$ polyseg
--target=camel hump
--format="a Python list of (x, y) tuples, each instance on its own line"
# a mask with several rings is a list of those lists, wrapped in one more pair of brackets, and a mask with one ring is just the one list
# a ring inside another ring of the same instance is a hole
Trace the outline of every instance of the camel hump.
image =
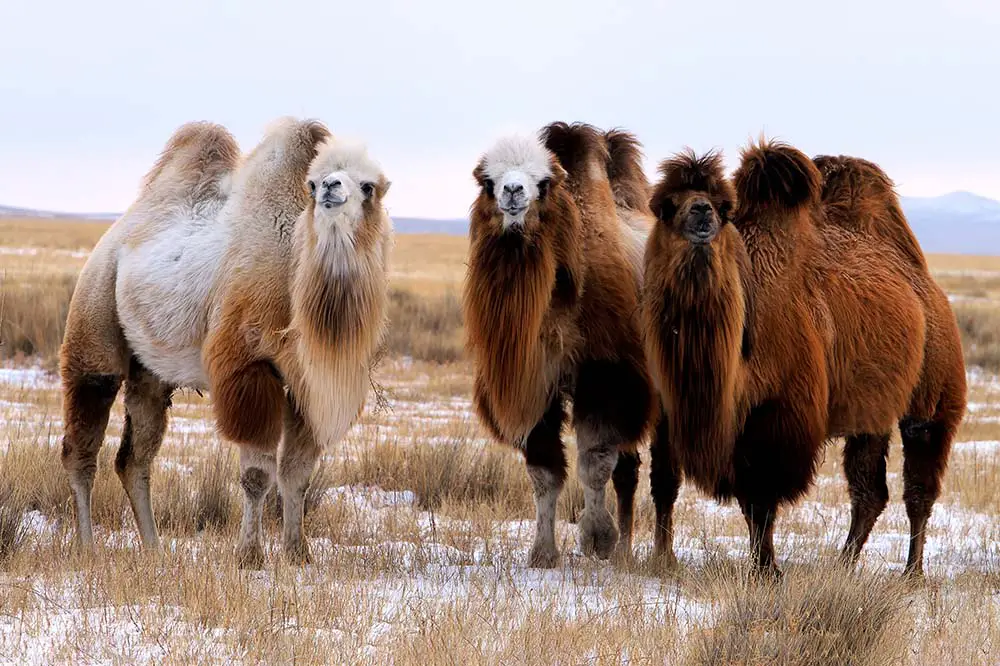
[(741, 163), (733, 176), (740, 207), (750, 213), (766, 210), (793, 211), (801, 207), (816, 206), (820, 205), (822, 190), (822, 177), (814, 162), (802, 152), (788, 144), (780, 141), (762, 139), (746, 147), (741, 154)]
[(142, 192), (149, 193), (154, 191), (175, 192), (187, 200), (198, 202), (227, 194), (229, 176), (239, 163), (240, 155), (238, 144), (230, 132), (221, 125), (208, 122), (192, 122), (183, 125), (171, 136), (156, 162), (143, 181)]
[(317, 154), (320, 145), (332, 136), (331, 132), (321, 121), (313, 119), (302, 120), (288, 116), (279, 118), (271, 122), (265, 130), (265, 144), (270, 138), (290, 149), (301, 148), (304, 154), (308, 154), (310, 160)]
[(632, 211), (649, 214), (649, 184), (642, 167), (642, 152), (640, 143), (632, 133), (616, 128), (606, 132), (604, 136), (608, 154), (607, 172), (616, 204), (620, 207)]
[(892, 181), (879, 166), (869, 161), (851, 156), (835, 156), (821, 155), (813, 159), (822, 177), (822, 204), (828, 221), (850, 231), (876, 236), (893, 244), (908, 261), (914, 265), (923, 268), (926, 264), (917, 240), (905, 217)]
[(322, 122), (312, 119), (302, 120), (292, 117), (282, 117), (270, 122), (265, 129), (264, 136), (245, 161), (243, 170), (251, 173), (262, 167), (266, 170), (293, 171), (304, 179), (304, 172), (312, 161), (317, 156), (321, 145), (333, 136)]
[(585, 123), (576, 123), (554, 122), (543, 128), (540, 133), (540, 137), (546, 148), (555, 155), (570, 178), (586, 177), (592, 164), (596, 163), (603, 167), (609, 162), (609, 154), (603, 133), (593, 126)]
[(319, 121), (283, 117), (270, 123), (265, 130), (263, 138), (244, 160), (235, 177), (230, 216), (244, 224), (252, 220), (257, 224), (277, 225), (282, 230), (293, 229), (294, 221), (309, 202), (306, 184), (309, 167), (318, 154), (321, 145), (331, 137), (329, 130)]

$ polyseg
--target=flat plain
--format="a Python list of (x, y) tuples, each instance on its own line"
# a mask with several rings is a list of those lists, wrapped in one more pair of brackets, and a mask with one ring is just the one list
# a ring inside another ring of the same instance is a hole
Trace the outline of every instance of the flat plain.
[(529, 570), (525, 564), (534, 529), (530, 484), (518, 454), (490, 442), (470, 408), (471, 370), (463, 355), (460, 302), (467, 239), (447, 236), (398, 236), (393, 259), (390, 352), (376, 374), (387, 400), (371, 403), (345, 441), (325, 454), (311, 488), (306, 520), (315, 562), (304, 568), (289, 567), (280, 556), (278, 511), (268, 511), (268, 562), (262, 571), (239, 570), (232, 555), (240, 508), (236, 449), (215, 435), (206, 398), (181, 390), (175, 396), (168, 433), (153, 472), (154, 505), (166, 553), (142, 553), (125, 496), (112, 469), (123, 419), (119, 398), (102, 451), (94, 496), (98, 549), (92, 557), (74, 552), (72, 507), (60, 460), (62, 428), (56, 353), (76, 276), (106, 224), (55, 220), (0, 220), (0, 663), (597, 664), (997, 664), (1000, 656), (1000, 257), (928, 256), (934, 275), (951, 296), (963, 333), (969, 376), (969, 411), (952, 452), (944, 489), (929, 526), (925, 581), (903, 581), (909, 527), (901, 499), (901, 449), (896, 438), (889, 456), (890, 505), (878, 522), (856, 572), (845, 572), (835, 562), (851, 517), (838, 440), (829, 442), (815, 485), (803, 502), (782, 512), (776, 527), (778, 559), (787, 575), (777, 584), (748, 576), (746, 527), (737, 507), (720, 505), (685, 485), (676, 509), (678, 568), (668, 571), (652, 559), (652, 514), (645, 464), (638, 501), (635, 560), (601, 563), (578, 554), (574, 523), (582, 507), (582, 489), (571, 479), (561, 499), (558, 529), (563, 559), (554, 571)]

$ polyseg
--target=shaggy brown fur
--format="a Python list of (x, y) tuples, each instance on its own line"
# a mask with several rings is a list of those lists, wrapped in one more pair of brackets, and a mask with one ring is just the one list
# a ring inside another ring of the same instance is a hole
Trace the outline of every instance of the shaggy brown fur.
[[(750, 300), (749, 261), (738, 231), (730, 223), (736, 195), (723, 174), (721, 158), (716, 152), (700, 158), (689, 152), (664, 162), (659, 169), (663, 177), (654, 191), (650, 205), (660, 220), (650, 238), (646, 261), (643, 318), (647, 353), (667, 417), (670, 440), (684, 445), (677, 448), (679, 462), (689, 477), (705, 492), (725, 497), (731, 491), (733, 479), (733, 444), (746, 412), (745, 379), (740, 353), (749, 354), (750, 326)], [(718, 235), (711, 244), (694, 244), (685, 236), (685, 226), (694, 206), (708, 204), (717, 213)]]
[[(603, 516), (603, 493), (616, 458), (621, 471), (614, 476), (623, 538), (620, 549), (630, 548), (632, 504), (638, 460), (635, 448), (649, 425), (651, 403), (649, 382), (638, 332), (638, 295), (623, 222), (620, 218), (614, 192), (620, 192), (622, 204), (644, 188), (645, 179), (630, 161), (637, 153), (635, 140), (622, 132), (614, 133), (614, 160), (605, 135), (590, 126), (553, 123), (541, 132), (549, 174), (525, 216), (523, 228), (515, 232), (504, 228), (486, 155), (473, 174), (482, 188), (471, 212), (469, 268), (464, 299), (468, 345), (475, 363), (475, 402), (478, 414), (497, 439), (523, 449), (535, 485), (540, 525), (531, 560), (534, 565), (552, 566), (558, 557), (550, 527), (545, 526), (567, 472), (560, 432), (565, 416), (563, 401), (571, 396), (587, 505), (579, 525), (584, 550), (606, 557), (618, 536)], [(643, 182), (626, 182), (639, 176)], [(542, 505), (551, 500), (551, 511)]]
[[(653, 450), (653, 492), (658, 514), (657, 547), (670, 557), (670, 514), (682, 471), (718, 498), (736, 497), (747, 519), (756, 565), (774, 571), (773, 522), (778, 506), (799, 498), (811, 483), (820, 452), (827, 437), (846, 436), (845, 465), (854, 511), (844, 557), (854, 560), (886, 502), (884, 457), (893, 423), (900, 422), (910, 474), (904, 472), (912, 538), (907, 570), (920, 572), (924, 526), (937, 493), (951, 439), (964, 411), (965, 378), (954, 318), (928, 274), (892, 192), (866, 163), (843, 161), (839, 177), (825, 182), (815, 164), (799, 151), (778, 142), (748, 147), (733, 178), (739, 202), (729, 226), (727, 208), (731, 202), (718, 160), (687, 155), (667, 163), (652, 203), (660, 222), (647, 250), (646, 328), (654, 371), (663, 392), (667, 427), (660, 429)], [(702, 218), (690, 211), (704, 208), (718, 230), (707, 243), (691, 234)]]
[[(303, 122), (288, 139), (286, 166), (269, 173), (266, 181), (247, 185), (252, 193), (242, 207), (241, 215), (256, 215), (254, 208), (259, 202), (267, 202), (274, 213), (275, 221), (272, 236), (248, 252), (278, 251), (286, 258), (279, 270), (261, 271), (238, 271), (232, 278), (234, 284), (221, 295), (220, 319), (204, 345), (203, 360), (209, 374), (214, 413), (220, 434), (228, 440), (273, 451), (278, 444), (283, 427), (284, 391), (286, 380), (274, 365), (274, 343), (265, 339), (266, 332), (284, 330), (292, 318), (287, 285), (292, 279), (291, 229), (295, 228), (295, 217), (309, 206), (310, 200), (304, 184), (307, 171), (319, 145), (331, 135), (320, 122)], [(272, 266), (273, 259), (240, 257), (238, 265)]]
[(628, 210), (649, 213), (649, 185), (641, 166), (641, 146), (635, 136), (621, 129), (613, 129), (606, 132), (604, 136), (608, 154), (608, 178), (611, 183), (616, 204), (620, 207)]

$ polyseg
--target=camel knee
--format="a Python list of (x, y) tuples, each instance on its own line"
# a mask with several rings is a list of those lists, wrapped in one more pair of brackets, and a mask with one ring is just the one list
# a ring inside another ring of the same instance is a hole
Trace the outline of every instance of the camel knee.
[(251, 467), (243, 470), (240, 477), (240, 484), (247, 497), (252, 501), (258, 501), (262, 500), (272, 487), (274, 482), (273, 476), (267, 471), (263, 469)]
[(919, 421), (905, 418), (900, 424), (900, 430), (903, 442), (903, 453), (904, 501), (911, 516), (929, 512), (940, 493), (942, 478), (946, 468), (953, 430), (946, 424), (936, 421)]
[(619, 456), (618, 449), (619, 438), (615, 431), (592, 426), (589, 422), (577, 423), (577, 433), (578, 473), (581, 482), (586, 488), (599, 489), (603, 490), (611, 478)]
[(612, 480), (616, 493), (619, 527), (623, 541), (628, 543), (619, 544), (624, 548), (631, 545), (635, 493), (639, 482), (640, 457), (638, 452), (620, 452), (612, 476)]
[(64, 468), (74, 477), (82, 479), (92, 479), (96, 471), (96, 458), (103, 441), (111, 409), (121, 384), (121, 376), (114, 374), (94, 374), (63, 379), (64, 416), (65, 429), (61, 455)]
[(638, 486), (641, 461), (640, 456), (638, 452), (619, 452), (617, 462), (612, 473), (612, 481), (618, 495), (623, 496), (633, 496)]
[(849, 492), (853, 502), (870, 507), (880, 513), (888, 503), (889, 493), (887, 483), (886, 460), (887, 459), (890, 435), (857, 435), (846, 438), (844, 453), (844, 471), (849, 487)]

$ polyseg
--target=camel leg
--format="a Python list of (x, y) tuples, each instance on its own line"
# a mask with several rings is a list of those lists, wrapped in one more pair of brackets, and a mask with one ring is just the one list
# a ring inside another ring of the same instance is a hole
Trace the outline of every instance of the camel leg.
[(656, 520), (654, 530), (654, 557), (664, 560), (667, 566), (676, 567), (677, 561), (673, 546), (673, 527), (672, 514), (679, 491), (682, 478), (682, 473), (670, 444), (667, 430), (668, 426), (666, 419), (661, 417), (656, 429), (651, 443), (650, 456), (651, 461), (650, 478), (651, 493), (656, 511)]
[(951, 444), (957, 424), (952, 425), (941, 421), (922, 421), (906, 418), (900, 424), (904, 456), (903, 472), (904, 482), (904, 500), (911, 527), (909, 551), (905, 570), (908, 575), (923, 576), (923, 554), (926, 537), (926, 526), (941, 488), (941, 479), (944, 473)]
[(532, 430), (526, 439), (523, 451), (528, 474), (532, 482), (536, 509), (536, 534), (529, 556), (529, 567), (552, 568), (559, 563), (559, 553), (555, 539), (555, 525), (557, 502), (566, 477), (566, 459), (561, 434), (565, 413), (561, 396), (556, 395), (542, 419)]
[(151, 502), (150, 487), (150, 467), (161, 446), (167, 424), (167, 414), (170, 406), (173, 389), (143, 367), (134, 357), (130, 363), (129, 374), (125, 384), (125, 421), (123, 433), (115, 464), (116, 472), (129, 499), (142, 542), (146, 550), (161, 551)]
[(265, 499), (275, 482), (276, 470), (276, 457), (274, 453), (269, 453), (247, 446), (241, 446), (240, 451), (240, 484), (243, 490), (243, 511), (236, 553), (240, 567), (255, 569), (261, 568), (264, 563), (262, 516)]
[(283, 544), (285, 555), (291, 562), (304, 565), (311, 562), (308, 545), (303, 529), (305, 495), (321, 452), (311, 428), (289, 394), (286, 400), (284, 436), (278, 450), (277, 461), (277, 481), (282, 500), (283, 526)]
[(611, 554), (617, 543), (619, 535), (613, 519), (606, 505), (606, 488), (618, 456), (618, 437), (612, 432), (595, 427), (590, 423), (577, 423), (578, 475), (583, 487), (585, 506), (578, 522), (580, 548), (584, 555), (607, 559)]
[(65, 431), (62, 443), (62, 462), (68, 476), (76, 513), (78, 544), (86, 551), (93, 549), (93, 533), (91, 511), (91, 497), (98, 453), (103, 443), (111, 409), (121, 384), (121, 376), (117, 374), (78, 374), (63, 370), (63, 404)]
[(849, 533), (841, 554), (842, 560), (846, 563), (852, 565), (856, 563), (874, 525), (888, 503), (889, 495), (886, 479), (886, 458), (888, 454), (890, 435), (872, 435), (866, 434), (846, 437), (844, 453), (844, 472), (848, 483), (852, 506), (852, 515)]
[(740, 497), (739, 502), (748, 527), (753, 564), (757, 572), (777, 577), (782, 575), (775, 562), (773, 539), (774, 522), (778, 508), (774, 504), (752, 502)]
[(574, 427), (577, 434), (578, 474), (584, 490), (585, 507), (578, 523), (580, 546), (584, 554), (604, 559), (609, 558), (619, 540), (619, 532), (605, 502), (606, 488), (619, 457), (619, 450), (634, 448), (646, 433), (650, 411), (650, 394), (644, 370), (629, 362), (627, 354), (620, 360), (589, 360), (578, 368), (573, 397), (574, 409)]
[(616, 552), (619, 557), (628, 560), (632, 554), (635, 492), (638, 486), (641, 459), (638, 451), (632, 452), (621, 451), (618, 455), (617, 463), (612, 474), (612, 479), (616, 494), (617, 504), (617, 516), (620, 533)]

